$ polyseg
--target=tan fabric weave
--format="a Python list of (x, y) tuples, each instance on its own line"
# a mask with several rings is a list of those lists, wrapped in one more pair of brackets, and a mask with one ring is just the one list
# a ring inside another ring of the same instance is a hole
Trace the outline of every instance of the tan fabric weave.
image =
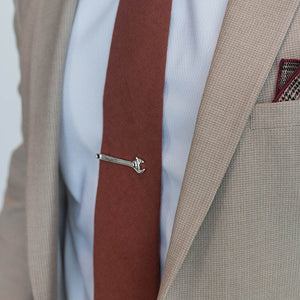
[(212, 205), (174, 282), (166, 299), (212, 299), (217, 300), (228, 299), (232, 300), (247, 299), (293, 300), (300, 299), (300, 164), (300, 102), (294, 102), (286, 106), (282, 103), (278, 104), (257, 104), (248, 122), (236, 151)]
[[(175, 220), (171, 241), (160, 289), (159, 300), (221, 300), (225, 299), (236, 300), (300, 300), (300, 101), (271, 103), (274, 97), (279, 63), (282, 58), (300, 59), (300, 19), (299, 0), (229, 0), (224, 22), (200, 108)], [(58, 141), (62, 82), (66, 52), (77, 0), (16, 0), (16, 25), (21, 59), (22, 79), (20, 90), (22, 95), (24, 144), (13, 157), (4, 210), (0, 217), (0, 299), (25, 299), (52, 300), (57, 298), (57, 263), (58, 243), (57, 239), (59, 211), (58, 206)]]

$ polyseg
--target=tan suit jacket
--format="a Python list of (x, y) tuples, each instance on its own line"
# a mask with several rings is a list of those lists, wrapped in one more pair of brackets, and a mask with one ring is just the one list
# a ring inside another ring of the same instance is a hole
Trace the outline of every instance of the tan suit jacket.
[[(181, 192), (158, 299), (244, 300), (248, 299), (269, 300), (300, 300), (300, 101), (276, 103), (271, 103), (275, 93), (276, 79), (280, 58), (300, 58), (300, 0), (229, 0), (225, 17), (199, 111), (192, 144)], [(34, 300), (54, 300), (63, 290), (61, 283), (61, 269), (56, 262), (61, 261), (58, 233), (59, 227), (59, 190), (58, 145), (62, 84), (67, 47), (77, 2), (73, 0), (15, 0), (16, 8), (15, 25), (19, 50), (22, 77), (20, 86), (23, 108), (23, 125), (24, 143), (13, 155), (4, 209), (0, 219), (0, 299)]]

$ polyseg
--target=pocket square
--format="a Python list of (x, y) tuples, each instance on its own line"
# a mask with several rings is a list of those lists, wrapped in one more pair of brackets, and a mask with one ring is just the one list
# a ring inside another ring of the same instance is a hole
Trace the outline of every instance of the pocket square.
[(292, 59), (282, 59), (279, 66), (278, 79), (277, 78), (276, 95), (273, 101), (274, 102), (292, 101), (297, 99), (300, 95), (300, 60)]

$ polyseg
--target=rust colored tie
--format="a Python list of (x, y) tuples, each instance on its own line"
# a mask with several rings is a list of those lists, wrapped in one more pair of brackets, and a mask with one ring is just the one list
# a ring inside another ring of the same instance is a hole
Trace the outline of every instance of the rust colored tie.
[(146, 169), (145, 173), (139, 174), (129, 167), (101, 160), (95, 214), (94, 253), (94, 278), (95, 300), (126, 300), (149, 300), (157, 298), (160, 281), (160, 255), (159, 238), (161, 183), (162, 119), (164, 80), (171, 8), (171, 0), (120, 0), (113, 35), (107, 72), (103, 103), (103, 135), (101, 153), (117, 158), (132, 161), (138, 156), (146, 162), (140, 166)]

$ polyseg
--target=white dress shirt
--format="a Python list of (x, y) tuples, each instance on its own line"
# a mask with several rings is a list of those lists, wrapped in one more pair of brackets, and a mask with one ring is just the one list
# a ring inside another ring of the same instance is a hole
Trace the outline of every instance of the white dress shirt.
[[(60, 143), (60, 166), (68, 191), (68, 208), (66, 228), (64, 262), (67, 299), (78, 300), (93, 300), (94, 285), (93, 278), (93, 246), (95, 202), (98, 180), (99, 162), (94, 156), (101, 150), (102, 132), (102, 101), (111, 40), (119, 0), (79, 0), (68, 50), (64, 80)], [(162, 172), (162, 185), (160, 231), (160, 240), (161, 270), (163, 270), (171, 235), (173, 223), (191, 143), (197, 114), (228, 0), (173, 0), (167, 56), (163, 109)]]

